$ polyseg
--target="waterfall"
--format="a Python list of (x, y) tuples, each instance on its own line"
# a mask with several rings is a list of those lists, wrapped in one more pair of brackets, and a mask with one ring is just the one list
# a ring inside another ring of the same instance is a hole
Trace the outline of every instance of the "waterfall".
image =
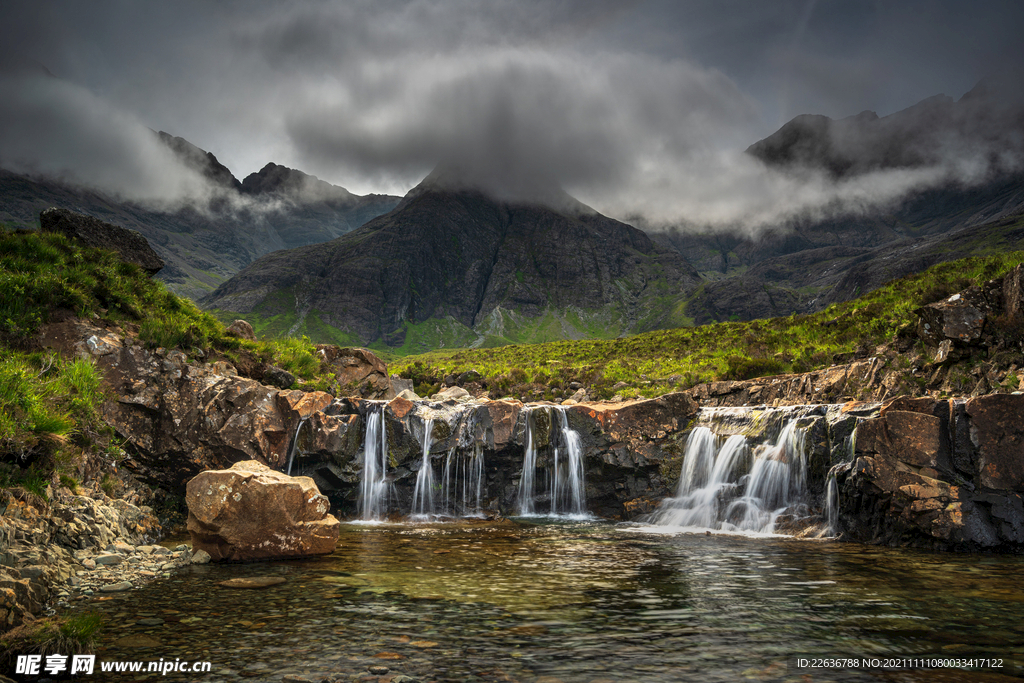
[(386, 471), (388, 456), (386, 424), (384, 418), (385, 404), (371, 404), (368, 416), (364, 444), (364, 453), (360, 497), (361, 518), (366, 521), (379, 520), (386, 511), (388, 501), (389, 485), (386, 479)]
[(298, 440), (299, 432), (306, 421), (306, 418), (301, 418), (295, 433), (290, 451), (286, 474), (289, 476), (291, 475), (292, 467), (298, 448)]
[(428, 417), (424, 424), (424, 432), (422, 442), (422, 461), (418, 473), (412, 501), (412, 513), (418, 515), (431, 515), (434, 511), (433, 488), (433, 470), (430, 455), (430, 450), (433, 442), (432, 433), (434, 420)]
[(534, 432), (535, 426), (533, 410), (528, 408), (525, 411), (526, 430), (525, 437), (523, 465), (520, 482), (518, 499), (519, 505), (518, 514), (522, 516), (534, 514), (533, 495), (537, 451), (534, 442)]
[[(586, 512), (584, 487), (583, 456), (580, 435), (569, 427), (566, 408), (555, 408), (560, 417), (560, 425), (563, 447), (554, 447), (554, 461), (551, 482), (551, 514), (567, 513), (580, 515)], [(563, 449), (565, 456), (560, 463), (560, 456)]]
[(839, 533), (838, 524), (838, 512), (839, 495), (837, 479), (838, 470), (845, 465), (842, 463), (831, 468), (827, 476), (826, 489), (826, 496), (824, 514), (827, 525), (827, 534), (830, 536), (835, 536)]
[(441, 483), (441, 498), (443, 502), (443, 514), (454, 517), (482, 516), (483, 511), (484, 459), (482, 444), (474, 443), (472, 452), (467, 453), (453, 447), (447, 455)]
[[(566, 408), (556, 407), (553, 411), (559, 415), (557, 434), (554, 420), (550, 420), (551, 426), (551, 463), (548, 473), (550, 505), (549, 514), (586, 514), (582, 443), (579, 434), (568, 426)], [(545, 410), (551, 418), (550, 408), (542, 407), (528, 410), (526, 417), (526, 425), (523, 466), (519, 489), (519, 516), (536, 515), (534, 488), (538, 453), (536, 445), (536, 411)]]
[(676, 497), (664, 501), (660, 510), (653, 517), (657, 525), (765, 533), (773, 533), (778, 517), (800, 501), (806, 490), (807, 465), (804, 453), (804, 431), (798, 428), (796, 420), (790, 420), (782, 430), (774, 444), (761, 444), (750, 449), (743, 435), (731, 435), (721, 447), (717, 447), (718, 438), (706, 427), (695, 427), (688, 440)]

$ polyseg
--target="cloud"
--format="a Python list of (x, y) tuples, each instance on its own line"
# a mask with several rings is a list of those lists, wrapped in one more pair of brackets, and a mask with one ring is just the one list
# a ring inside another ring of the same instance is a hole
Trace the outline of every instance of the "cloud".
[[(890, 205), (906, 193), (945, 182), (978, 182), (994, 168), (1014, 168), (1018, 147), (991, 144), (980, 154), (973, 138), (953, 131), (938, 156), (914, 168), (879, 168), (837, 179), (808, 168), (778, 171), (741, 151), (776, 128), (772, 97), (786, 91), (785, 112), (855, 113), (859, 108), (882, 107), (942, 81), (973, 84), (979, 68), (965, 40), (943, 47), (932, 37), (958, 35), (961, 26), (973, 36), (991, 35), (986, 60), (1006, 57), (1005, 45), (1020, 43), (1001, 17), (1006, 4), (954, 10), (940, 33), (915, 12), (862, 4), (784, 2), (766, 5), (729, 2), (641, 3), (528, 0), (486, 3), (452, 0), (208, 3), (53, 2), (24, 5), (0, 20), (0, 36), (68, 80), (3, 77), (4, 111), (0, 112), (0, 163), (17, 170), (54, 175), (120, 196), (169, 205), (207, 196), (203, 181), (154, 140), (147, 128), (168, 130), (214, 152), (240, 178), (272, 161), (305, 171), (355, 191), (405, 192), (440, 162), (459, 167), (479, 184), (521, 197), (556, 183), (598, 210), (619, 217), (643, 217), (649, 225), (675, 224), (749, 230), (801, 218)], [(941, 60), (943, 75), (928, 71)]]
[(372, 174), (384, 168), (416, 179), (440, 161), (466, 170), (467, 175), (492, 188), (523, 187), (560, 183), (566, 186), (626, 183), (645, 154), (658, 153), (681, 158), (720, 142), (753, 115), (751, 105), (725, 76), (681, 62), (668, 63), (634, 55), (610, 54), (582, 55), (573, 51), (513, 47), (483, 53), (457, 52), (420, 59), (412, 63), (403, 59), (374, 61), (349, 74), (346, 80), (311, 89), (287, 119), (288, 131), (300, 152), (320, 163), (346, 166), (354, 173)]
[(0, 110), (0, 166), (15, 172), (51, 178), (100, 191), (111, 196), (169, 209), (184, 202), (201, 202), (210, 198), (211, 188), (198, 172), (185, 166), (157, 136), (132, 114), (119, 109), (85, 89), (54, 77), (43, 70), (12, 69), (0, 74), (0, 98), (5, 104)]

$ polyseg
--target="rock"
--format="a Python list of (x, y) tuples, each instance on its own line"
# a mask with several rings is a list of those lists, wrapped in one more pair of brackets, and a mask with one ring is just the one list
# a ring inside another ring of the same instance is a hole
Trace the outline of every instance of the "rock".
[(264, 373), (264, 380), (271, 385), (284, 389), (288, 389), (296, 382), (296, 377), (291, 373), (279, 367), (270, 365)]
[(225, 587), (243, 589), (253, 589), (264, 588), (285, 583), (286, 579), (282, 577), (239, 577), (219, 582), (216, 584)]
[(200, 549), (195, 552), (190, 560), (191, 564), (206, 564), (210, 562), (212, 558), (209, 553), (204, 550)]
[(1003, 306), (1006, 313), (1010, 315), (1019, 315), (1024, 314), (1024, 266), (1018, 265), (1004, 277), (1002, 290), (1003, 298)]
[(216, 361), (213, 365), (214, 372), (227, 377), (233, 377), (238, 376), (237, 369), (231, 364), (225, 361)]
[(142, 634), (131, 635), (124, 636), (113, 642), (114, 647), (129, 648), (142, 648), (159, 647), (164, 643), (150, 636)]
[(226, 329), (226, 333), (231, 336), (252, 341), (256, 340), (255, 332), (251, 324), (242, 319), (235, 319)]
[(121, 563), (124, 559), (120, 555), (114, 554), (103, 554), (95, 557), (94, 560), (95, 564), (100, 565), (116, 565)]
[(410, 389), (404, 389), (396, 396), (406, 400), (411, 401), (416, 401), (421, 399), (415, 392)]
[(334, 399), (329, 393), (318, 391), (308, 392), (297, 390), (278, 392), (276, 399), (282, 412), (291, 421), (297, 422), (301, 420), (306, 420), (316, 413), (322, 411), (330, 405)]
[(936, 348), (944, 340), (962, 343), (970, 343), (980, 338), (984, 327), (988, 305), (980, 288), (972, 287), (963, 292), (955, 294), (942, 301), (927, 305), (914, 311), (920, 318), (917, 330), (919, 336), (931, 346)]
[(189, 512), (187, 525), (194, 549), (207, 551), (214, 560), (245, 561), (327, 554), (333, 551), (339, 536), (339, 521), (328, 513), (330, 506), (325, 496), (321, 495), (314, 482), (309, 477), (290, 477), (255, 461), (239, 462), (228, 470), (202, 472), (188, 483), (185, 497)]
[(116, 583), (103, 585), (99, 588), (100, 592), (119, 592), (129, 590), (134, 587), (130, 581), (122, 581)]
[(155, 626), (162, 625), (166, 622), (164, 619), (156, 617), (140, 618), (136, 622), (137, 625), (146, 626)]
[(372, 674), (377, 675), (385, 675), (390, 671), (389, 667), (378, 665), (372, 665), (367, 667), (367, 671)]
[(446, 400), (450, 399), (455, 400), (466, 398), (471, 398), (471, 394), (464, 388), (457, 386), (451, 386), (442, 390), (434, 395), (439, 400)]
[(1024, 491), (1024, 412), (1024, 395), (995, 394), (971, 399), (966, 403), (965, 410), (970, 420), (970, 436), (976, 447), (976, 475), (978, 483), (985, 488), (1019, 491)]
[(396, 395), (400, 395), (405, 391), (414, 392), (414, 380), (403, 378), (398, 375), (391, 375), (390, 380), (392, 388)]
[(165, 264), (140, 233), (105, 222), (87, 215), (54, 207), (42, 211), (40, 215), (40, 227), (42, 231), (60, 233), (87, 246), (105, 249), (117, 252), (123, 261), (137, 265), (151, 275), (157, 274)]
[(317, 345), (316, 349), (334, 372), (335, 381), (331, 385), (331, 392), (338, 396), (350, 396), (368, 399), (392, 399), (398, 394), (392, 385), (386, 364), (368, 349), (340, 347), (333, 345)]

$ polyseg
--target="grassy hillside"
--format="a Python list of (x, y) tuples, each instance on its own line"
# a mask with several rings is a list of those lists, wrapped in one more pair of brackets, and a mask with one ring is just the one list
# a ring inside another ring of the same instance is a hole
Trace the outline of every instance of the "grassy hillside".
[[(521, 394), (527, 384), (542, 385), (546, 396), (567, 395), (571, 381), (589, 386), (591, 395), (609, 398), (614, 392), (627, 396), (654, 396), (710, 380), (739, 379), (816, 369), (851, 358), (858, 351), (869, 353), (917, 320), (912, 310), (969, 286), (1000, 276), (1024, 260), (1024, 250), (941, 263), (919, 274), (896, 280), (856, 300), (833, 305), (817, 313), (743, 322), (725, 322), (700, 327), (650, 332), (616, 340), (589, 340), (484, 349), (441, 351), (395, 360), (390, 371), (414, 379), (419, 392), (432, 391), (447, 375), (474, 370), (480, 374), (492, 397)], [(621, 381), (627, 385), (613, 389)]]
[(316, 385), (323, 368), (308, 339), (286, 339), (252, 342), (227, 335), (223, 324), (188, 301), (173, 294), (134, 265), (123, 263), (111, 252), (83, 247), (58, 234), (5, 229), (0, 230), (0, 486), (20, 486), (41, 495), (49, 481), (72, 480), (81, 458), (95, 456), (114, 461), (122, 455), (112, 432), (102, 421), (98, 410), (105, 399), (100, 374), (90, 360), (66, 359), (34, 348), (32, 338), (42, 325), (69, 314), (85, 319), (98, 318), (116, 322), (151, 347), (179, 348), (194, 358), (224, 358), (238, 363), (244, 354), (254, 361), (273, 363)]

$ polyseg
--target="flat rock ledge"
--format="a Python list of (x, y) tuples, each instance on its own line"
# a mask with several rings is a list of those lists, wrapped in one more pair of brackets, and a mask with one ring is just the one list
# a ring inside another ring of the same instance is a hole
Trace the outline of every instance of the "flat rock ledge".
[(294, 558), (332, 553), (339, 539), (339, 521), (329, 513), (330, 503), (310, 477), (292, 477), (274, 470), (256, 461), (243, 461), (234, 464), (230, 469), (201, 472), (187, 484), (186, 501), (189, 511), (187, 525), (195, 552), (203, 550), (215, 561), (249, 561)]

